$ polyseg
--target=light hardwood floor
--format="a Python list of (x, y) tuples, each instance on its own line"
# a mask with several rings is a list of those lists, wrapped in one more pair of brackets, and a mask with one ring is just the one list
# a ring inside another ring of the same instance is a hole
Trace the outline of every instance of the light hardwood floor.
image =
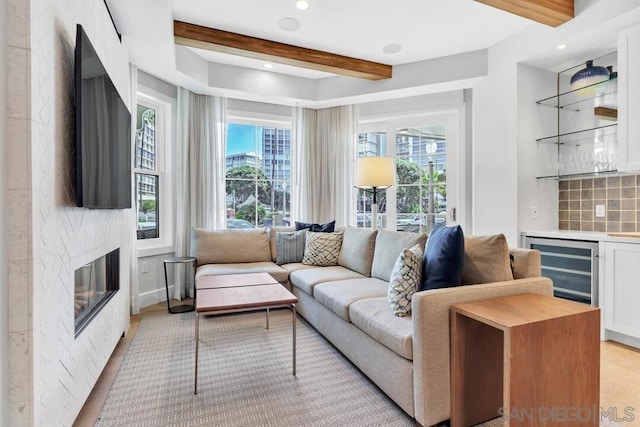
[[(601, 393), (600, 397), (601, 407), (604, 411), (608, 411), (609, 416), (618, 418), (618, 422), (623, 427), (640, 426), (640, 350), (612, 342), (601, 342)], [(141, 310), (140, 315), (132, 316), (130, 328), (118, 344), (94, 388), (73, 425), (75, 427), (89, 427), (94, 425), (117, 373), (122, 361), (142, 319), (146, 317), (168, 315), (165, 302)], [(634, 419), (630, 420), (629, 414), (633, 415)]]

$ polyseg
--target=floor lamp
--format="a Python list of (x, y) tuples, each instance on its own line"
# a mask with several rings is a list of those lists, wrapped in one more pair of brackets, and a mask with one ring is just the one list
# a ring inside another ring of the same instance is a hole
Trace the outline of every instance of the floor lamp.
[(372, 193), (373, 197), (372, 210), (372, 228), (377, 230), (377, 194), (378, 190), (388, 188), (395, 184), (395, 167), (393, 158), (389, 157), (362, 157), (357, 159), (355, 183), (355, 187), (363, 190)]

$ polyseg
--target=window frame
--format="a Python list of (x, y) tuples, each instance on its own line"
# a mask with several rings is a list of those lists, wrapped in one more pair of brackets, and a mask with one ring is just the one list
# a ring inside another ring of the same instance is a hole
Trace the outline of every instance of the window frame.
[[(240, 110), (227, 110), (225, 126), (231, 124), (248, 125), (257, 127), (281, 129), (290, 131), (290, 151), (289, 155), (290, 169), (294, 163), (293, 152), (294, 136), (293, 121), (293, 117), (276, 114), (271, 114), (260, 112), (255, 112)], [(289, 191), (289, 205), (293, 206), (292, 200), (293, 194), (291, 187), (293, 184), (293, 177), (290, 170)], [(226, 176), (227, 170), (225, 165), (224, 177), (225, 175), (225, 187), (227, 179)], [(225, 140), (225, 159), (226, 157), (226, 142)], [(291, 209), (289, 212), (289, 218), (291, 218)], [(226, 217), (226, 212), (221, 213)], [(262, 169), (262, 163), (258, 166)], [(256, 188), (258, 182), (256, 179)]]
[[(135, 168), (135, 160), (136, 150), (134, 138), (134, 155), (132, 172), (134, 183), (137, 173), (157, 176), (159, 189), (157, 202), (159, 207), (157, 216), (159, 237), (148, 239), (136, 239), (138, 257), (144, 257), (174, 252), (174, 239), (173, 220), (174, 216), (173, 201), (171, 150), (173, 145), (173, 126), (174, 100), (165, 95), (156, 92), (147, 88), (139, 87), (136, 98), (136, 106), (141, 105), (152, 108), (156, 111), (155, 147), (156, 171)], [(134, 207), (137, 216), (137, 203)]]
[[(394, 164), (397, 164), (396, 141), (395, 136), (398, 129), (409, 127), (421, 127), (436, 123), (446, 124), (448, 129), (446, 154), (447, 184), (447, 225), (458, 224), (465, 226), (463, 214), (465, 210), (461, 196), (460, 190), (465, 178), (465, 172), (459, 155), (464, 138), (463, 128), (461, 122), (465, 121), (460, 108), (455, 108), (421, 113), (408, 113), (401, 116), (377, 117), (370, 119), (365, 118), (360, 120), (357, 131), (358, 135), (365, 133), (382, 132), (386, 133), (386, 156), (394, 158)], [(395, 230), (397, 222), (397, 195), (398, 185), (386, 189), (386, 229)], [(357, 225), (357, 208), (354, 203), (352, 207), (351, 221), (353, 226)], [(451, 207), (457, 210), (457, 220), (452, 221), (449, 215)], [(354, 200), (356, 200), (357, 192), (354, 192)]]

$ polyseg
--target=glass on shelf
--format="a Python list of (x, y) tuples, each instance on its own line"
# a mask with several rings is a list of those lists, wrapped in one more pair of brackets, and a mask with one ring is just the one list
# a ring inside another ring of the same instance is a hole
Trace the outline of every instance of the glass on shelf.
[(613, 124), (592, 129), (539, 139), (537, 152), (539, 159), (537, 178), (551, 178), (588, 175), (616, 172), (617, 168), (616, 156), (617, 134), (617, 126)]
[(617, 168), (616, 159), (614, 153), (598, 152), (589, 152), (582, 150), (571, 150), (574, 152), (561, 153), (559, 158), (558, 167), (558, 176), (570, 176), (590, 174), (615, 172)]

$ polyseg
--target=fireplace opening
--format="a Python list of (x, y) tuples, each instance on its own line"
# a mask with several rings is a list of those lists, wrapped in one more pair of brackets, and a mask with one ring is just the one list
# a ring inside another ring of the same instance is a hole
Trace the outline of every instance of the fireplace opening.
[(89, 263), (82, 266), (75, 271), (74, 304), (75, 328), (75, 337), (77, 337), (107, 303), (116, 293), (119, 289), (119, 248)]

